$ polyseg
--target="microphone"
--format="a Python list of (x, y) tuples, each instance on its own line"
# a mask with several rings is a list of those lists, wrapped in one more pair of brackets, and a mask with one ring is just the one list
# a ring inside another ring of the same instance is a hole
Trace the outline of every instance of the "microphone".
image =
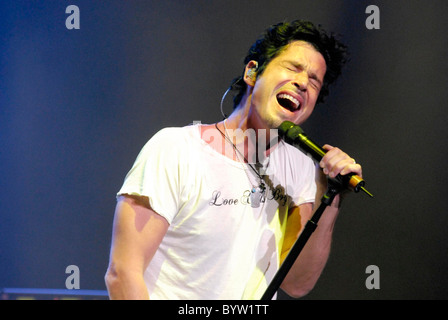
[[(284, 121), (278, 129), (278, 133), (281, 138), (286, 142), (294, 146), (312, 158), (315, 162), (320, 162), (323, 157), (327, 152), (324, 150), (311, 140), (307, 136), (301, 128), (293, 123), (289, 121)], [(348, 174), (343, 176), (339, 175), (334, 179), (349, 187), (356, 192), (359, 192), (361, 190), (371, 197), (374, 197), (371, 193), (364, 188), (365, 182), (362, 178), (357, 175), (353, 173)]]

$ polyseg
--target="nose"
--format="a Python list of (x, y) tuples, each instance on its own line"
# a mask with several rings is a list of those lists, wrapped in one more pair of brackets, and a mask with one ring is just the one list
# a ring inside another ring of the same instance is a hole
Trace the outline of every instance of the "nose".
[(308, 84), (308, 75), (304, 72), (302, 72), (297, 74), (293, 81), (294, 86), (296, 86), (300, 90), (305, 92), (307, 90)]

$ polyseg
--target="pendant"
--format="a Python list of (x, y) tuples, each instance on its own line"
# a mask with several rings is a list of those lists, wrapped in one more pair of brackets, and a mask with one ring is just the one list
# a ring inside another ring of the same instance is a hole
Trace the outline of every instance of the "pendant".
[(263, 199), (265, 191), (265, 187), (262, 183), (260, 186), (252, 188), (250, 196), (250, 201), (252, 209), (253, 208), (258, 208), (260, 205)]

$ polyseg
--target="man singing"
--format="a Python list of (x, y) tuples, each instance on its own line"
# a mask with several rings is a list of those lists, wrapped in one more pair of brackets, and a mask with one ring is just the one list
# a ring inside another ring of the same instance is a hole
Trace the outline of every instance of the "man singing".
[[(233, 81), (229, 91), (235, 91), (234, 110), (224, 121), (212, 124), (195, 124), (180, 128), (165, 128), (153, 136), (142, 149), (118, 193), (109, 266), (105, 277), (110, 299), (260, 299), (306, 223), (311, 217), (327, 187), (325, 175), (332, 177), (354, 173), (362, 176), (361, 166), (340, 149), (325, 144), (326, 153), (317, 169), (311, 159), (277, 137), (275, 129), (286, 120), (299, 125), (306, 121), (313, 111), (317, 102), (321, 102), (328, 93), (328, 86), (337, 79), (346, 60), (346, 47), (331, 35), (307, 21), (298, 20), (272, 26), (251, 47), (245, 59), (243, 74)], [(331, 205), (327, 207), (316, 229), (282, 283), (281, 288), (292, 297), (303, 297), (314, 287), (328, 259), (333, 229), (340, 205), (340, 195), (336, 195)]]

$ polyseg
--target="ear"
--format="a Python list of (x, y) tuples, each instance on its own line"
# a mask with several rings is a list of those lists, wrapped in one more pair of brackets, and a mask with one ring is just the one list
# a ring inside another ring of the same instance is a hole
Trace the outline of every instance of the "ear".
[(252, 87), (255, 85), (257, 72), (258, 66), (258, 62), (254, 60), (252, 60), (248, 62), (245, 68), (244, 76), (244, 80), (247, 85)]

